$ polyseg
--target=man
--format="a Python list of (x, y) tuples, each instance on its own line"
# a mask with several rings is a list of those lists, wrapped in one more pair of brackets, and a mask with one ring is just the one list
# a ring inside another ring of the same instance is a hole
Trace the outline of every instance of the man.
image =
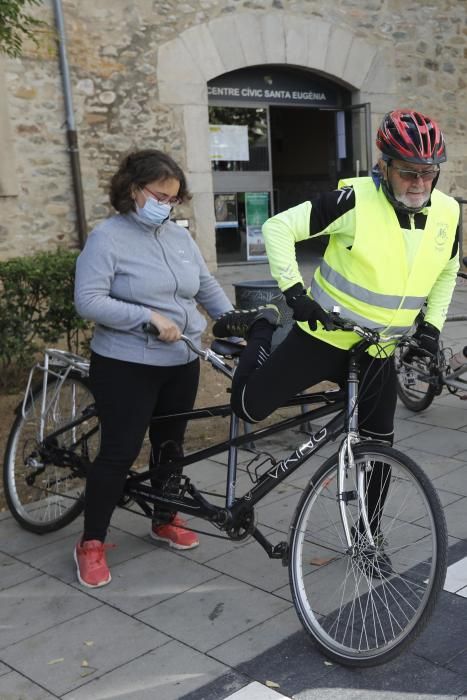
[[(334, 329), (328, 312), (337, 304), (343, 317), (365, 326), (385, 330), (387, 334), (408, 333), (425, 301), (427, 305), (426, 317), (414, 334), (421, 348), (431, 353), (435, 352), (451, 298), (458, 268), (458, 238), (459, 206), (455, 200), (435, 189), (446, 153), (443, 134), (435, 121), (417, 111), (397, 110), (385, 115), (378, 131), (376, 143), (382, 154), (371, 176), (341, 180), (338, 190), (321, 194), (268, 220), (262, 228), (272, 276), (276, 279), (297, 322), (285, 339), (270, 356), (272, 332), (279, 323), (279, 311), (273, 306), (252, 310), (227, 312), (214, 324), (213, 333), (219, 337), (242, 335), (249, 339), (232, 382), (232, 407), (245, 421), (256, 422), (266, 417), (289, 397), (325, 379), (343, 384), (349, 349), (359, 338), (353, 333)], [(379, 349), (372, 345), (362, 363), (359, 417), (361, 435), (392, 443), (396, 393), (396, 379), (393, 363), (386, 361), (393, 348)], [(330, 236), (323, 259), (315, 272), (310, 289), (306, 290), (296, 261), (295, 244), (306, 238), (325, 234)]]

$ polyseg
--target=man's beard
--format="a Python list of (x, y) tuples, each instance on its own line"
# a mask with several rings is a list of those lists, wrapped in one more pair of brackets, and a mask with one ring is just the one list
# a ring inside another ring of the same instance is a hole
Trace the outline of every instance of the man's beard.
[(396, 194), (394, 195), (396, 200), (409, 209), (416, 211), (421, 211), (427, 204), (429, 200), (430, 196), (423, 192), (417, 198), (420, 202), (420, 204), (414, 200), (414, 198), (410, 197), (406, 194), (402, 195)]

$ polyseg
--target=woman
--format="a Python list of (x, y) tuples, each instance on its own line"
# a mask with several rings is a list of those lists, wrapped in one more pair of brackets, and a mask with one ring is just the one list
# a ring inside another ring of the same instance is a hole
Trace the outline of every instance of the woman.
[[(105, 220), (94, 229), (77, 261), (75, 293), (75, 307), (81, 316), (96, 323), (91, 345), (90, 380), (101, 424), (101, 448), (87, 479), (85, 502), (84, 532), (74, 551), (78, 579), (84, 586), (97, 587), (110, 583), (111, 577), (106, 561), (104, 542), (112, 514), (121, 496), (127, 474), (138, 454), (148, 425), (151, 444), (151, 467), (166, 464), (182, 454), (186, 421), (166, 422), (163, 434), (151, 429), (151, 417), (177, 410), (190, 410), (194, 405), (199, 379), (199, 360), (180, 339), (182, 332), (198, 345), (207, 322), (197, 308), (198, 302), (213, 319), (232, 308), (227, 296), (209, 272), (200, 252), (188, 231), (170, 220), (171, 207), (190, 198), (184, 173), (168, 155), (156, 150), (142, 150), (126, 156), (111, 181), (110, 200), (118, 214)], [(180, 550), (199, 545), (197, 536), (183, 527), (184, 523), (178, 515), (157, 511), (154, 515), (150, 536)], [(145, 333), (142, 325), (149, 322), (159, 331), (158, 337)], [(167, 477), (167, 470), (152, 482), (159, 489)]]

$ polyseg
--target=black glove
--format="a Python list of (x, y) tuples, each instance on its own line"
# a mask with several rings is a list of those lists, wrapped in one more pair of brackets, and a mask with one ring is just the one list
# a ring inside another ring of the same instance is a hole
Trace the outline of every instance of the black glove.
[(328, 314), (317, 302), (313, 300), (306, 294), (306, 290), (299, 283), (283, 292), (287, 303), (293, 310), (293, 319), (297, 321), (307, 321), (311, 330), (316, 330), (317, 326), (317, 321), (320, 321), (326, 330), (334, 330), (335, 327), (331, 318)]
[(415, 357), (426, 357), (427, 354), (433, 356), (437, 354), (439, 350), (439, 341), (440, 331), (433, 325), (427, 322), (423, 322), (418, 325), (412, 338), (417, 341), (419, 348), (411, 347), (403, 358), (405, 362), (410, 362)]

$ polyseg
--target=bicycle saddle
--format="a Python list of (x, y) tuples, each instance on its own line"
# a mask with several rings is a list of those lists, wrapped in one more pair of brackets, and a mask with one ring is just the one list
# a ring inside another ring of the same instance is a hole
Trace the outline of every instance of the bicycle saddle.
[(235, 341), (231, 341), (227, 339), (215, 339), (211, 345), (211, 350), (216, 353), (225, 357), (232, 358), (240, 356), (242, 352), (245, 345)]

